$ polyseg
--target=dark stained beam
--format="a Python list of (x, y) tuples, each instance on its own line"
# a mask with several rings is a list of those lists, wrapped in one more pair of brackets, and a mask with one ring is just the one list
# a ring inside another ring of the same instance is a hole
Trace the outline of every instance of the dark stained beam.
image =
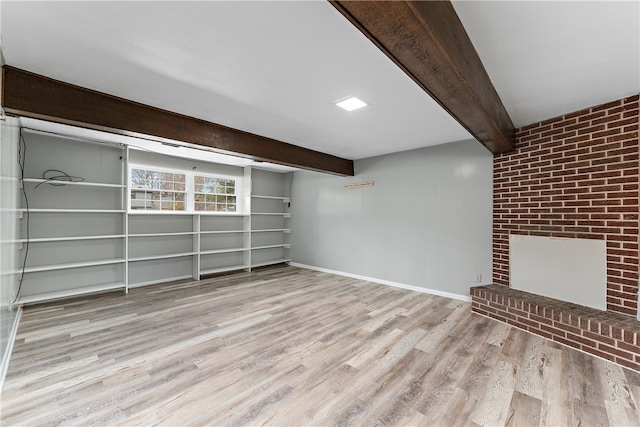
[(123, 134), (139, 134), (175, 140), (207, 147), (219, 152), (236, 155), (252, 159), (345, 176), (354, 176), (353, 161), (323, 153), (187, 116), (149, 106), (52, 79), (5, 65), (2, 69), (2, 105), (7, 113)]
[(483, 65), (453, 7), (449, 1), (332, 1), (333, 6), (375, 44), (411, 78), (463, 126), (493, 153), (507, 152), (514, 149), (514, 127)]

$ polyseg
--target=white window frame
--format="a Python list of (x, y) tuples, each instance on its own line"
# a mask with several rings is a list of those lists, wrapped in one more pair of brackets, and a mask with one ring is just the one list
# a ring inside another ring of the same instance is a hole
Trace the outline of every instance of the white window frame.
[[(193, 170), (161, 167), (142, 163), (129, 163), (127, 174), (127, 213), (132, 214), (185, 215), (217, 215), (224, 216), (235, 215), (242, 216), (247, 214), (245, 211), (245, 191), (244, 187), (243, 176), (238, 176)], [(131, 209), (132, 173), (133, 169), (151, 170), (152, 171), (185, 175), (185, 210), (159, 210)], [(235, 181), (236, 212), (216, 211), (195, 211), (195, 175), (201, 177)]]
[[(146, 165), (140, 165), (130, 164), (128, 169), (127, 186), (127, 209), (129, 213), (165, 213), (169, 214), (184, 213), (188, 212), (189, 202), (189, 190), (188, 185), (189, 177), (186, 171)], [(185, 195), (184, 199), (185, 209), (181, 210), (146, 209), (133, 209), (131, 193), (136, 190), (133, 186), (132, 179), (132, 172), (134, 169), (150, 171), (160, 173), (179, 174), (185, 176), (185, 187), (184, 191), (154, 189), (144, 190), (150, 192), (160, 192), (183, 193)]]
[[(214, 213), (223, 214), (236, 214), (241, 212), (241, 198), (239, 194), (239, 190), (238, 185), (241, 184), (235, 177), (206, 173), (194, 172), (192, 181), (193, 183), (193, 195), (194, 199), (193, 204), (194, 213), (201, 213), (210, 214)], [(208, 210), (201, 211), (196, 209), (196, 197), (201, 194), (204, 195), (227, 196), (231, 196), (235, 197), (235, 211), (206, 211)], [(198, 177), (208, 179), (212, 179), (229, 181), (233, 181), (235, 192), (231, 194), (226, 193), (222, 194), (212, 193), (203, 193), (195, 191), (195, 178)]]

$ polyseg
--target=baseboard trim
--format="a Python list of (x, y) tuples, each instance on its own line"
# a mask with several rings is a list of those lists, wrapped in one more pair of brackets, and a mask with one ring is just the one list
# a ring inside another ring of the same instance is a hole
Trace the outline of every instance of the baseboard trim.
[(323, 272), (372, 282), (380, 284), (394, 287), (428, 294), (440, 296), (463, 301), (467, 302), (471, 302), (471, 296), (462, 295), (428, 288), (426, 288), (380, 279), (344, 272), (309, 265), (291, 262), (289, 264), (296, 267)]
[(10, 359), (13, 349), (20, 321), (23, 308), (22, 307), (18, 307), (16, 315), (12, 328), (10, 336), (8, 340), (7, 347), (3, 355), (2, 360), (0, 367), (0, 395), (2, 392), (5, 378), (8, 370)]

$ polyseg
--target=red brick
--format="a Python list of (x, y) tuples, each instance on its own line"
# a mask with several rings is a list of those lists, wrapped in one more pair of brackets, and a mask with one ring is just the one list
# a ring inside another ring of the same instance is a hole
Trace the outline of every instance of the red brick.
[(596, 348), (596, 342), (592, 340), (587, 339), (579, 335), (574, 334), (570, 333), (567, 333), (567, 338), (588, 347)]
[(612, 355), (607, 353), (602, 352), (598, 350), (591, 348), (587, 347), (583, 349), (591, 354), (595, 355), (607, 360), (611, 361), (615, 361), (615, 356)]
[(594, 333), (589, 331), (584, 331), (583, 329), (582, 334), (585, 338), (589, 338), (596, 341), (606, 343), (610, 345), (615, 345), (615, 341), (613, 339), (603, 336), (604, 335)]
[[(606, 115), (606, 111), (599, 111), (599, 112), (588, 114), (580, 114), (583, 112), (577, 112), (572, 114), (574, 114), (578, 117), (578, 121), (581, 122), (590, 121), (598, 118), (603, 117)], [(582, 110), (588, 112), (588, 108), (587, 110)]]
[(636, 363), (620, 358), (616, 358), (616, 363), (627, 367), (636, 371), (640, 371), (640, 363)]
[(594, 127), (600, 127), (595, 125), (599, 125), (604, 124), (611, 122), (617, 121), (621, 119), (621, 114), (609, 114), (597, 119), (596, 119), (591, 122), (593, 128)]
[(543, 324), (541, 324), (539, 329), (546, 331), (554, 335), (555, 336), (565, 337), (566, 333), (563, 331), (557, 328)]
[[(631, 331), (629, 331), (625, 330), (624, 333), (623, 341), (630, 344), (634, 344), (636, 342), (638, 334)], [(637, 344), (640, 345), (640, 343)]]
[(558, 322), (554, 322), (555, 327), (568, 332), (571, 333), (578, 334), (582, 333), (580, 328), (571, 326), (564, 323)]
[(607, 353), (611, 354), (631, 360), (633, 360), (633, 356), (632, 353), (622, 350), (619, 349), (615, 347), (606, 345), (607, 344), (598, 343), (598, 349), (602, 351), (606, 351)]
[[(619, 127), (629, 125), (637, 125), (638, 121), (637, 117), (633, 117), (625, 119), (624, 119), (610, 123), (607, 124), (607, 128), (610, 129), (615, 127)], [(617, 115), (613, 116), (617, 118)]]
[(613, 101), (606, 103), (602, 104), (591, 108), (591, 111), (594, 113), (611, 108), (621, 105), (623, 105), (624, 101), (625, 100), (619, 100)]
[(631, 352), (631, 353), (640, 354), (640, 346), (628, 344), (624, 342), (618, 342), (617, 345), (620, 349)]

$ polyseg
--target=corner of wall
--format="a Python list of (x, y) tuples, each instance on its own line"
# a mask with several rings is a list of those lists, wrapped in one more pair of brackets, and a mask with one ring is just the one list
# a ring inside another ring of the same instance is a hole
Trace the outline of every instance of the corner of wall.
[(16, 313), (11, 330), (10, 336), (8, 338), (8, 342), (6, 346), (3, 350), (1, 355), (3, 357), (0, 361), (0, 395), (1, 395), (11, 356), (21, 317), (22, 311), (22, 307), (19, 307), (16, 311)]

